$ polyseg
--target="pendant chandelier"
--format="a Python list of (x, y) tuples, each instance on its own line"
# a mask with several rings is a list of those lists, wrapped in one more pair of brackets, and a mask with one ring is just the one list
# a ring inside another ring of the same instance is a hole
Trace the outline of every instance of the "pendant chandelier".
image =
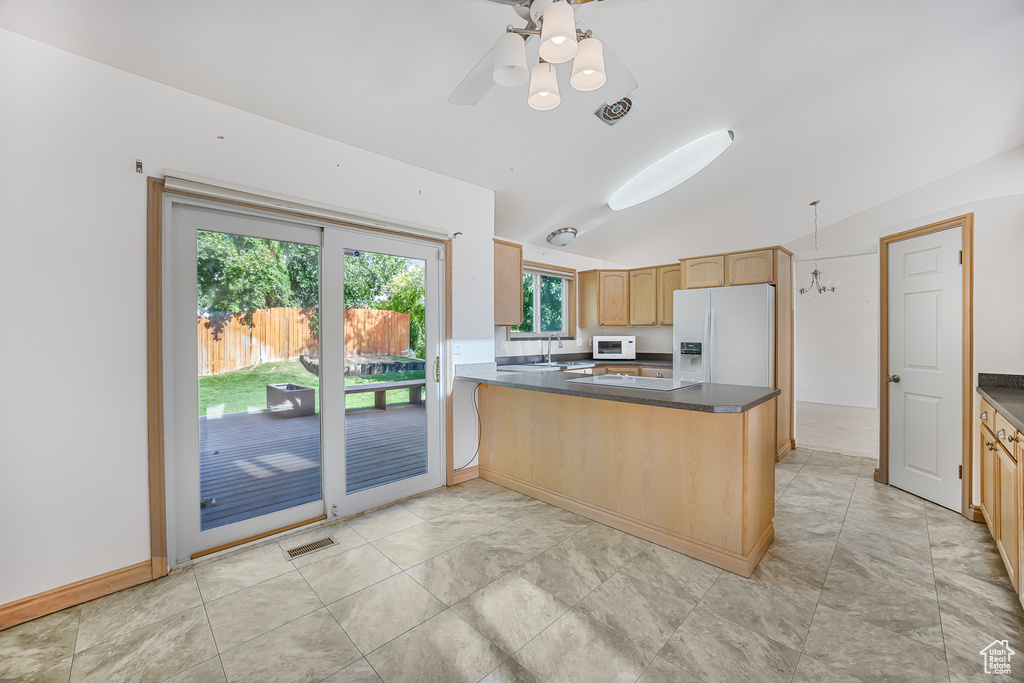
[[(841, 281), (834, 281), (830, 280), (823, 283), (820, 278), (821, 274), (818, 268), (817, 260), (814, 261), (814, 269), (811, 274), (812, 279), (809, 285), (799, 290), (800, 294), (803, 294), (813, 290), (817, 293), (835, 292)], [(818, 250), (817, 234), (818, 232), (818, 223), (817, 208), (820, 200), (816, 200), (810, 203), (814, 210), (814, 249), (816, 254)]]

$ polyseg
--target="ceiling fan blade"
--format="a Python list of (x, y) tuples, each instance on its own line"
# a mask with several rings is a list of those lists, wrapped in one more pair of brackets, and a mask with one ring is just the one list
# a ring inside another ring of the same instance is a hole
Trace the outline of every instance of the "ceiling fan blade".
[(475, 105), (488, 93), (494, 84), (492, 73), (494, 65), (494, 57), (495, 49), (493, 46), (467, 75), (451, 94), (448, 99), (449, 103), (460, 105)]
[(611, 50), (605, 45), (604, 53), (607, 81), (602, 90), (607, 91), (610, 103), (616, 101), (629, 94), (637, 88), (637, 82), (622, 60)]

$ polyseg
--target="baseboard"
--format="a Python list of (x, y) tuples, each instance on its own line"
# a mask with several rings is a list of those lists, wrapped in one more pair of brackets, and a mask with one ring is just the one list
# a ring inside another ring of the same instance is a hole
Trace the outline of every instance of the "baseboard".
[(776, 462), (780, 461), (794, 448), (793, 441), (787, 441), (781, 448), (777, 450), (776, 457)]
[(152, 562), (149, 560), (126, 567), (11, 602), (0, 606), (0, 631), (10, 627), (152, 580)]
[(969, 514), (965, 516), (970, 520), (976, 522), (982, 523), (986, 522), (983, 510), (980, 506), (970, 505), (968, 509)]
[(479, 477), (479, 466), (473, 466), (454, 472), (453, 475), (452, 484), (453, 486)]
[(481, 478), (549, 503), (633, 535), (742, 576), (749, 577), (774, 538), (774, 527), (771, 521), (747, 555), (729, 551), (709, 544), (568, 496), (555, 491), (534, 485), (483, 467), (479, 469)]

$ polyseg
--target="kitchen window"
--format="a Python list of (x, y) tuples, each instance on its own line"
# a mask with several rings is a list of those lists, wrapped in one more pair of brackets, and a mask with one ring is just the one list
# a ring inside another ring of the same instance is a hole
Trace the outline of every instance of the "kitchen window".
[(522, 285), (523, 311), (522, 324), (510, 328), (510, 339), (535, 338), (546, 338), (553, 332), (558, 334), (563, 338), (572, 338), (575, 333), (575, 271), (537, 264), (528, 263), (524, 263)]

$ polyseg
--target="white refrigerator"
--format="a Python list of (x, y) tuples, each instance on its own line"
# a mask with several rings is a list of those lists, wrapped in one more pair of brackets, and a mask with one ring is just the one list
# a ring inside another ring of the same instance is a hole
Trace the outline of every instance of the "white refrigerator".
[(770, 387), (775, 387), (774, 349), (775, 335), (775, 288), (770, 285), (748, 285), (674, 291), (673, 299), (673, 376), (678, 380)]

